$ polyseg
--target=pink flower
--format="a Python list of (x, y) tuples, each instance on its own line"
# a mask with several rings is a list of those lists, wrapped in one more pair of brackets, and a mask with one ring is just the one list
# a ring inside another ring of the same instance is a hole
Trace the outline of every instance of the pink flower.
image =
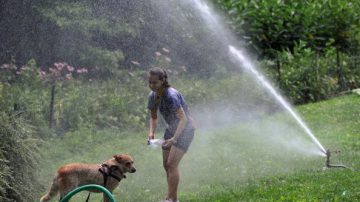
[(156, 57), (160, 57), (162, 54), (160, 52), (156, 51), (155, 53)]
[(67, 69), (69, 72), (73, 72), (75, 69), (75, 68), (69, 65), (68, 64)]
[(44, 79), (46, 76), (46, 72), (41, 70), (37, 73), (39, 73), (39, 77), (42, 79)]
[(13, 64), (4, 64), (0, 66), (0, 69), (15, 69), (16, 71), (17, 67)]
[(140, 63), (136, 61), (131, 61), (131, 63), (137, 66), (140, 66)]
[(170, 50), (166, 48), (162, 48), (163, 51), (167, 53), (171, 52), (170, 51)]
[(4, 64), (0, 66), (0, 69), (8, 69), (10, 67), (9, 64)]
[(54, 64), (55, 68), (60, 71), (65, 67), (66, 64), (67, 66), (67, 63), (57, 62), (55, 63)]
[(80, 68), (82, 69), (77, 69), (77, 71), (76, 72), (80, 74), (82, 73), (86, 73), (89, 71), (85, 68)]
[(169, 62), (171, 62), (171, 59), (169, 57), (165, 57), (165, 60)]

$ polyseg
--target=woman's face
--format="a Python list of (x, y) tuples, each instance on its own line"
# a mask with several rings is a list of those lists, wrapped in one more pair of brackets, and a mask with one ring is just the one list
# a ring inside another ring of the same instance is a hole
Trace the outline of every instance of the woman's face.
[(151, 73), (148, 77), (149, 83), (149, 87), (152, 91), (157, 92), (159, 92), (163, 87), (163, 81), (159, 80), (159, 77), (156, 75), (151, 75)]

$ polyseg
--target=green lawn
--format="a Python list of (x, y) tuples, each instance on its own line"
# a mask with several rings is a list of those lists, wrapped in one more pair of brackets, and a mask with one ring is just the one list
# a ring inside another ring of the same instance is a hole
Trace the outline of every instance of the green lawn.
[[(302, 130), (293, 122), (292, 118), (283, 113), (277, 113), (265, 119), (229, 125), (230, 126), (208, 130), (201, 129), (197, 131), (193, 144), (182, 161), (181, 168), (180, 198), (182, 202), (187, 201), (357, 201), (360, 196), (360, 174), (358, 170), (360, 166), (360, 96), (352, 94), (317, 103), (297, 107), (298, 111), (324, 147), (333, 151), (339, 150), (339, 153), (333, 153), (332, 164), (343, 164), (353, 169), (324, 169), (325, 159), (320, 153), (318, 148)], [(77, 132), (67, 133), (62, 140), (51, 140), (43, 149), (44, 160), (38, 174), (44, 185), (44, 190), (39, 191), (39, 196), (45, 192), (45, 188), (49, 185), (54, 172), (60, 165), (71, 162), (86, 162), (99, 163), (117, 153), (128, 153), (134, 156), (137, 173), (127, 175), (127, 177), (114, 192), (117, 201), (159, 201), (165, 196), (165, 174), (162, 168), (161, 150), (148, 148), (145, 143), (146, 130), (142, 133), (132, 133), (110, 130), (94, 131), (84, 128)], [(85, 201), (86, 193), (76, 196), (75, 201)], [(99, 201), (100, 197), (94, 193), (91, 198), (95, 201)]]

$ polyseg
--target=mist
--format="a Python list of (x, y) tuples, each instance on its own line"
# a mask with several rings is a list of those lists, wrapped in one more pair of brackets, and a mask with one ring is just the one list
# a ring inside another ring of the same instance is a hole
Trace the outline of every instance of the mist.
[[(177, 35), (181, 35), (196, 41), (196, 45), (186, 44), (172, 44), (168, 46), (172, 60), (180, 63), (188, 59), (192, 61), (191, 65), (208, 65), (213, 68), (225, 66), (224, 70), (234, 72), (223, 79), (216, 70), (207, 72), (208, 80), (212, 81), (207, 93), (211, 94), (212, 89), (222, 88), (223, 93), (202, 103), (190, 106), (190, 112), (195, 121), (197, 129), (193, 143), (184, 158), (180, 167), (182, 176), (180, 189), (186, 192), (200, 192), (199, 185), (208, 184), (210, 190), (212, 184), (221, 184), (225, 186), (239, 186), (251, 183), (251, 180), (278, 174), (285, 175), (300, 169), (307, 169), (314, 166), (318, 167), (322, 164), (323, 152), (294, 117), (275, 96), (265, 87), (263, 82), (252, 75), (246, 69), (246, 64), (240, 64), (232, 58), (227, 45), (231, 44), (241, 48), (242, 41), (236, 41), (236, 36), (229, 32), (224, 22), (221, 21), (222, 17), (215, 13), (205, 2), (191, 0), (180, 3), (173, 1), (159, 1), (155, 2), (160, 19), (158, 19), (163, 28), (172, 27), (166, 23), (176, 24), (177, 29)], [(178, 83), (175, 78), (174, 87), (180, 91), (190, 88), (195, 88), (192, 83), (184, 84)], [(185, 58), (178, 54), (177, 50), (185, 50), (197, 54)], [(255, 57), (248, 53), (244, 57), (252, 63), (257, 65)], [(271, 80), (267, 79), (268, 84), (281, 95), (280, 90), (272, 84)], [(172, 30), (165, 30), (158, 34), (171, 35)], [(294, 110), (285, 97), (282, 97), (287, 106)], [(260, 77), (265, 77), (257, 66), (256, 70)], [(148, 192), (157, 192), (161, 190), (148, 188)], [(226, 85), (227, 81), (236, 81), (237, 86), (232, 83)], [(201, 13), (199, 6), (205, 7), (205, 11)], [(301, 116), (296, 112), (293, 113), (302, 121)], [(198, 29), (193, 31), (194, 24)], [(170, 78), (177, 75), (173, 73)], [(198, 55), (207, 57), (196, 57)], [(160, 154), (160, 147), (157, 152)], [(189, 99), (184, 97), (191, 103)]]

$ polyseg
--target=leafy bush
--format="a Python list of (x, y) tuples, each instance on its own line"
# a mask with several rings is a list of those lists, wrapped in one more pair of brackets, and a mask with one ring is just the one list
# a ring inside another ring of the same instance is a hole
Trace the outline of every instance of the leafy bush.
[(39, 158), (39, 144), (41, 143), (36, 133), (36, 128), (29, 124), (22, 118), (13, 114), (9, 116), (8, 114), (2, 113), (0, 115), (0, 159), (1, 163), (0, 170), (0, 201), (35, 201), (37, 196), (37, 191), (41, 186), (35, 175)]
[[(327, 60), (316, 58), (320, 56), (317, 53), (306, 47), (304, 43), (301, 42), (295, 46), (293, 55), (290, 51), (284, 51), (280, 54), (281, 74), (280, 84), (292, 100), (297, 103), (307, 103), (305, 102), (320, 100), (332, 95), (337, 88), (337, 81), (328, 72), (333, 68)], [(332, 48), (328, 53), (333, 56), (334, 52)]]
[[(231, 18), (231, 23), (238, 34), (252, 47), (258, 51), (258, 53), (272, 58), (276, 57), (276, 51), (280, 51), (287, 49), (292, 51), (296, 44), (301, 40), (313, 48), (323, 48), (332, 45), (339, 47), (344, 51), (349, 47), (349, 43), (355, 38), (353, 31), (359, 28), (358, 20), (359, 18), (358, 10), (360, 6), (359, 2), (354, 0), (350, 1), (339, 0), (335, 1), (296, 1), (274, 0), (252, 0), (248, 1), (226, 0), (213, 0), (228, 13)], [(327, 44), (331, 39), (335, 40), (333, 44)]]
[(337, 51), (334, 47), (330, 47), (324, 50), (324, 53), (317, 52), (306, 46), (305, 42), (300, 41), (294, 48), (293, 52), (287, 51), (283, 51), (279, 53), (280, 77), (280, 85), (282, 89), (291, 99), (295, 103), (303, 103), (319, 101), (333, 96), (339, 92), (339, 69), (342, 71), (346, 81), (346, 85), (353, 88), (359, 85), (357, 78), (360, 76), (356, 69), (353, 68), (349, 62), (352, 58), (345, 54), (341, 54), (341, 59), (340, 63), (341, 67), (337, 67)]
[(272, 73), (282, 89), (296, 103), (305, 103), (324, 99), (342, 91), (359, 87), (359, 65), (358, 58), (360, 41), (359, 36), (360, 27), (358, 21), (360, 17), (358, 11), (360, 5), (358, 1), (346, 1), (342, 0), (332, 1), (312, 1), (254, 0), (246, 1), (224, 0), (215, 0), (213, 1), (226, 11), (231, 19), (230, 23), (240, 38), (247, 42), (249, 48), (256, 51), (265, 64), (268, 60), (277, 63), (266, 68), (273, 68)]

